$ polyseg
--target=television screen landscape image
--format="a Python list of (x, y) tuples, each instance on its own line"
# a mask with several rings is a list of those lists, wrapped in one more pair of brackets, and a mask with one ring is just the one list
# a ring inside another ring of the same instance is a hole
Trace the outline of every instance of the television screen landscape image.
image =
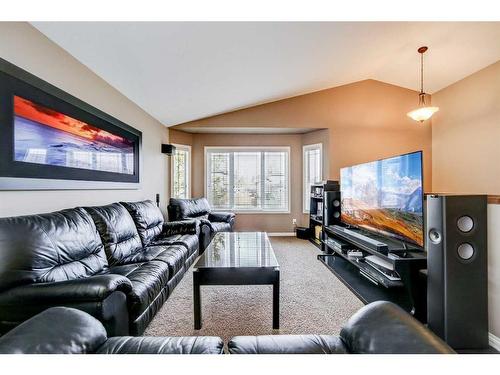
[(341, 169), (341, 220), (346, 224), (362, 228), (405, 241), (411, 242), (423, 247), (423, 195), (422, 172), (422, 154), (421, 151), (354, 166)]
[(21, 162), (85, 169), (96, 171), (111, 172), (129, 175), (134, 175), (134, 142), (128, 139), (101, 129), (21, 97), (14, 95), (14, 160)]

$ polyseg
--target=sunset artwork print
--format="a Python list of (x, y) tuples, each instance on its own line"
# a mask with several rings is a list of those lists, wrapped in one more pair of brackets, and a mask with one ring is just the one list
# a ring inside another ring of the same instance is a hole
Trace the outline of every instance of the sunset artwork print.
[(134, 143), (126, 138), (113, 134), (21, 97), (14, 95), (14, 142), (15, 160), (22, 162), (83, 169), (132, 175), (134, 174)]
[(344, 223), (376, 232), (423, 246), (423, 201), (422, 178), (422, 152), (413, 153), (341, 169), (341, 219)]

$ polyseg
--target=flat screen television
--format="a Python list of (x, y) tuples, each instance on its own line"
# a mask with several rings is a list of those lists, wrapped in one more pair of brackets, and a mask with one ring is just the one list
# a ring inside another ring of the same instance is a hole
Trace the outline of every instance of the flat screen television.
[(422, 151), (411, 153), (349, 167), (341, 168), (341, 219), (343, 223), (404, 241), (413, 243), (423, 247), (423, 187), (422, 164)]

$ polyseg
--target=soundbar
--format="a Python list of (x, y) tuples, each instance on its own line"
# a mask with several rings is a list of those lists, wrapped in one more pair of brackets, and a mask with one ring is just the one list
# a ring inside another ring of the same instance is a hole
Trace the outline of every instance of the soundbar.
[(388, 245), (379, 241), (344, 227), (337, 225), (332, 225), (327, 228), (333, 233), (338, 236), (355, 242), (360, 243), (369, 248), (376, 251), (386, 254), (388, 253)]

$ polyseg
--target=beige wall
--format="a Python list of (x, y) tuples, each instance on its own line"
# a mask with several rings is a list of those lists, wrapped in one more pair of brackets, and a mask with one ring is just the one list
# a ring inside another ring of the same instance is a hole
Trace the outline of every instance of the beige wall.
[(161, 193), (163, 209), (166, 200), (168, 183), (167, 158), (159, 152), (161, 143), (168, 140), (168, 132), (166, 128), (75, 59), (27, 23), (5, 23), (0, 23), (0, 57), (20, 67), (98, 108), (143, 132), (143, 140), (141, 189), (137, 190), (61, 191), (28, 191), (12, 192), (0, 191), (0, 216), (9, 216), (44, 212), (81, 205), (94, 205), (105, 204), (121, 200), (154, 199), (156, 193)]
[(432, 185), (431, 162), (431, 123), (417, 124), (406, 116), (407, 111), (415, 108), (418, 97), (415, 91), (373, 80), (366, 80), (343, 86), (253, 107), (192, 122), (174, 127), (180, 130), (185, 127), (257, 127), (288, 128), (324, 128), (329, 130), (328, 147), (328, 172), (325, 177), (338, 180), (341, 167), (417, 150), (424, 150), (424, 164), (425, 190), (429, 191)]
[(439, 106), (440, 110), (433, 119), (432, 134), (433, 159), (432, 163), (434, 175), (433, 190), (439, 192), (484, 193), (500, 196), (500, 61), (438, 92), (433, 95), (433, 104)]
[[(433, 191), (438, 192), (463, 193), (479, 193), (500, 196), (500, 61), (434, 94), (432, 103), (440, 107), (440, 111), (435, 115), (432, 126), (433, 168)], [(500, 338), (500, 205), (488, 204), (488, 263), (490, 332)]]

